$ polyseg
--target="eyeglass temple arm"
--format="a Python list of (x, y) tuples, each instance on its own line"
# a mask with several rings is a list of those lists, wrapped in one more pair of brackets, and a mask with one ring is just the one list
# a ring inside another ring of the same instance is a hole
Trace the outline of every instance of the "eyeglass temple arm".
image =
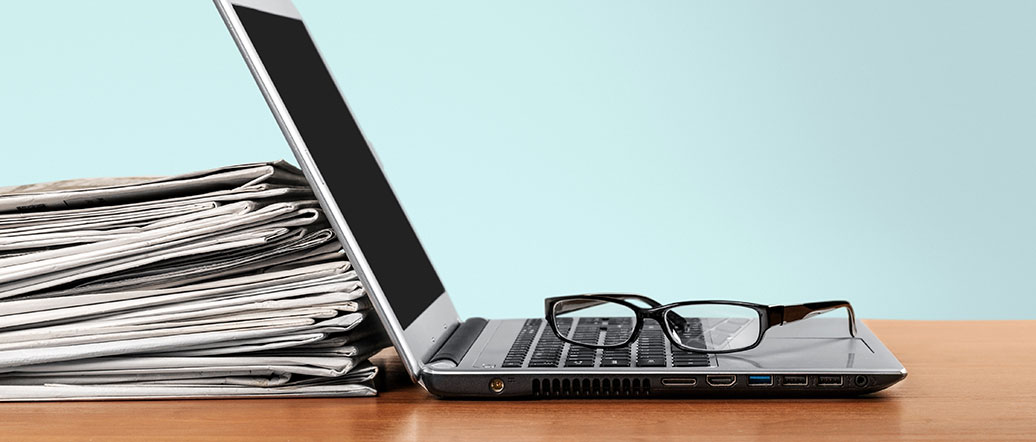
[(849, 332), (851, 336), (855, 337), (857, 333), (856, 321), (854, 311), (849, 302), (840, 300), (838, 301), (830, 301), (807, 303), (798, 305), (780, 306), (781, 312), (779, 322), (770, 322), (781, 325), (805, 319), (825, 313), (843, 307), (848, 310), (849, 324)]
[[(588, 298), (580, 299), (578, 294), (572, 297), (549, 298), (545, 301), (548, 306), (556, 299), (563, 299), (567, 301), (560, 305), (555, 305), (553, 312), (547, 313), (560, 314), (568, 313), (592, 307), (608, 302), (597, 298)], [(645, 296), (633, 294), (602, 294), (597, 296), (609, 297), (626, 300), (634, 299), (639, 300), (653, 307), (659, 307), (661, 304)]]

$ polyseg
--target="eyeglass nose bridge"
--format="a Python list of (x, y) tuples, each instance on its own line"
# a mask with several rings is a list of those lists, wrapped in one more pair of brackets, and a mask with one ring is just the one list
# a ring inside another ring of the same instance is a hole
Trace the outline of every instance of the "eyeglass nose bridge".
[(678, 314), (669, 315), (672, 317), (667, 317), (667, 314), (673, 312), (672, 307), (668, 306), (662, 306), (648, 309), (644, 312), (646, 317), (656, 320), (671, 339), (673, 338), (667, 333), (671, 328), (669, 327), (670, 323), (679, 328), (679, 331), (683, 331), (688, 325), (687, 320)]

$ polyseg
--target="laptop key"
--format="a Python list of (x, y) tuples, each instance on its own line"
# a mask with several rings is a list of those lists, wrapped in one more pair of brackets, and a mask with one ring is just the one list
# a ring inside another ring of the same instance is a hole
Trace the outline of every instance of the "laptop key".
[(664, 367), (666, 364), (664, 358), (649, 357), (651, 358), (638, 358), (637, 362), (637, 366), (642, 367)]
[(630, 367), (630, 359), (610, 358), (605, 358), (607, 359), (602, 359), (600, 367)]
[(673, 364), (674, 367), (706, 367), (711, 365), (710, 361), (706, 360), (702, 361), (703, 360), (694, 360), (690, 361), (674, 361)]

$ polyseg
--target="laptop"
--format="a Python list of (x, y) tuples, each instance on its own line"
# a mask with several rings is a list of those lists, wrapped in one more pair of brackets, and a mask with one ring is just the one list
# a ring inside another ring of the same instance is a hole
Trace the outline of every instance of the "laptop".
[(862, 321), (854, 338), (847, 334), (845, 317), (816, 317), (770, 329), (762, 343), (749, 351), (725, 354), (687, 353), (675, 347), (649, 324), (639, 340), (622, 350), (579, 350), (557, 338), (544, 318), (512, 319), (460, 319), (448, 294), (388, 182), (376, 156), (368, 144), (306, 28), (299, 13), (290, 0), (214, 0), (220, 12), (368, 294), (411, 378), (435, 396), (454, 398), (664, 397), (668, 396), (848, 396), (880, 391), (903, 379), (907, 371)]

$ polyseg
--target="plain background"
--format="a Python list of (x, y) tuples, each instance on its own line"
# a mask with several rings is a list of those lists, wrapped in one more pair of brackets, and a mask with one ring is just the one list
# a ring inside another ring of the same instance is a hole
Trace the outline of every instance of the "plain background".
[[(540, 316), (545, 296), (592, 291), (637, 291), (664, 301), (712, 298), (784, 303), (844, 298), (853, 302), (862, 317), (940, 319), (1036, 318), (1036, 26), (1036, 1), (789, 1), (693, 2), (689, 1), (341, 2), (298, 0), (299, 7), (463, 316)], [(52, 1), (6, 3), (0, 21), (0, 138), (0, 186), (90, 176), (167, 174), (292, 156), (219, 16), (208, 1)]]

